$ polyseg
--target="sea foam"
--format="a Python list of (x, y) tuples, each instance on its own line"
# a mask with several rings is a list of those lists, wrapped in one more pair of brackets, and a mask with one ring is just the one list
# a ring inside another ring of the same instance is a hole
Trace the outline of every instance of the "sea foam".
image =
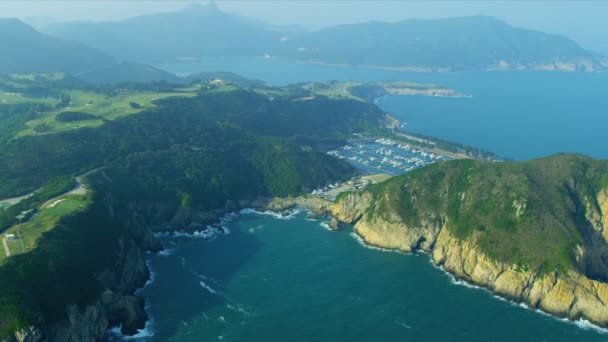
[[(144, 328), (138, 330), (136, 334), (132, 335), (124, 335), (121, 330), (123, 329), (121, 324), (110, 328), (106, 333), (110, 340), (117, 340), (121, 341), (132, 340), (142, 340), (146, 341), (151, 339), (155, 334), (154, 328), (155, 322), (152, 316), (148, 315), (149, 317), (145, 323)], [(147, 301), (144, 308), (146, 312), (149, 312), (149, 306)]]
[(242, 214), (250, 214), (265, 215), (273, 217), (277, 219), (286, 220), (290, 220), (296, 217), (301, 211), (300, 209), (296, 209), (285, 211), (283, 211), (289, 213), (286, 215), (280, 212), (277, 212), (268, 210), (264, 211), (260, 211), (250, 208), (246, 208), (241, 210), (239, 213)]
[(390, 249), (379, 247), (373, 246), (368, 244), (357, 234), (355, 232), (351, 232), (349, 235), (355, 239), (362, 247), (369, 249), (385, 252), (398, 253), (398, 254), (411, 255), (411, 253), (405, 253), (401, 251), (394, 249)]

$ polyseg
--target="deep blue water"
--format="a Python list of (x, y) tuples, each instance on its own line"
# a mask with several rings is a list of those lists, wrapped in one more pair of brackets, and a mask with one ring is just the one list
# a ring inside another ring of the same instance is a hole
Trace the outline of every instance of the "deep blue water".
[(181, 73), (224, 70), (237, 73), (250, 78), (260, 79), (275, 85), (309, 81), (344, 80), (368, 81), (399, 80), (429, 83), (450, 87), (474, 97), (470, 98), (447, 98), (412, 96), (387, 96), (379, 101), (379, 106), (407, 123), (408, 130), (479, 147), (490, 150), (504, 157), (520, 160), (540, 157), (562, 152), (584, 153), (599, 158), (608, 158), (608, 141), (605, 137), (605, 131), (608, 126), (608, 73), (502, 72), (418, 73), (411, 73), (350, 67), (333, 67), (295, 63), (278, 59), (251, 58), (247, 59), (212, 59), (202, 64), (177, 64), (160, 66), (174, 72)]
[(148, 311), (155, 321), (149, 328), (155, 335), (148, 340), (161, 341), (332, 341), (553, 341), (607, 341), (608, 334), (551, 317), (496, 298), (486, 291), (456, 283), (446, 274), (432, 265), (427, 254), (408, 255), (365, 248), (353, 237), (351, 228), (338, 232), (332, 232), (320, 226), (321, 221), (309, 221), (303, 212), (291, 220), (281, 220), (265, 215), (249, 214), (240, 216), (228, 225), (231, 232), (212, 241), (194, 238), (163, 238), (163, 242), (172, 252), (151, 257), (150, 265), (155, 274), (154, 281), (142, 291), (149, 304)]
[[(496, 298), (487, 291), (455, 283), (449, 276), (432, 266), (427, 255), (407, 255), (364, 248), (352, 237), (350, 229), (335, 233), (322, 228), (319, 221), (308, 221), (303, 214), (291, 220), (281, 220), (268, 216), (250, 214), (240, 216), (229, 225), (231, 232), (212, 241), (193, 238), (162, 238), (169, 252), (150, 257), (150, 265), (155, 274), (154, 280), (141, 293), (147, 300), (149, 312), (153, 318), (148, 327), (153, 336), (145, 339), (161, 341), (394, 341), (608, 341), (608, 333), (548, 316)], [(440, 84), (470, 94), (473, 98), (441, 98), (390, 96), (378, 101), (383, 108), (406, 122), (411, 130), (482, 147), (515, 159), (531, 158), (564, 151), (584, 153), (608, 159), (608, 143), (603, 132), (608, 126), (608, 74), (514, 73), (509, 72), (477, 73), (424, 74), (295, 64), (278, 60), (253, 59), (249, 60), (216, 60), (205, 64), (161, 66), (174, 72), (185, 73), (226, 70), (279, 85), (303, 81), (344, 80), (402, 80)]]

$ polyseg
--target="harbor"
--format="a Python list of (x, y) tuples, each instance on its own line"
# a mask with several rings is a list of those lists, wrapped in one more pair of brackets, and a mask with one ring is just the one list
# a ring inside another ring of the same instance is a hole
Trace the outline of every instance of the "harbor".
[(399, 175), (435, 162), (451, 160), (448, 156), (426, 151), (406, 143), (400, 143), (390, 139), (383, 138), (372, 140), (361, 140), (355, 141), (339, 148), (328, 152), (328, 154), (345, 160), (362, 171), (367, 174), (387, 174), (393, 176)]

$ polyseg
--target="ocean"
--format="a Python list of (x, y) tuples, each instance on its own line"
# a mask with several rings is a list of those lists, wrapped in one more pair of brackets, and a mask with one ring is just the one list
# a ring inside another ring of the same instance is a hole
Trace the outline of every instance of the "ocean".
[[(456, 280), (431, 264), (429, 256), (422, 254), (407, 255), (365, 247), (353, 234), (350, 226), (336, 233), (325, 229), (322, 220), (308, 220), (303, 212), (286, 220), (273, 215), (248, 213), (239, 215), (225, 223), (230, 233), (209, 237), (180, 235), (160, 237), (167, 250), (147, 258), (154, 277), (139, 293), (146, 299), (150, 321), (134, 339), (148, 341), (505, 341), (608, 341), (608, 333), (585, 322), (571, 322), (553, 317), (498, 298), (487, 291)], [(600, 158), (608, 158), (608, 145), (603, 132), (608, 123), (608, 74), (600, 74), (516, 72), (416, 73), (297, 64), (275, 59), (254, 59), (242, 60), (218, 59), (199, 64), (160, 65), (173, 72), (230, 71), (278, 85), (307, 81), (346, 80), (370, 81), (399, 80), (431, 83), (454, 88), (472, 98), (450, 98), (403, 96), (387, 96), (378, 100), (379, 106), (405, 122), (408, 130), (481, 147), (515, 160), (534, 158), (561, 152), (583, 153)], [(113, 332), (112, 339), (123, 339)]]
[(149, 256), (149, 265), (154, 273), (153, 280), (140, 292), (146, 299), (152, 319), (138, 339), (150, 341), (478, 341), (608, 341), (608, 332), (602, 332), (583, 322), (574, 323), (554, 318), (495, 297), (489, 292), (458, 281), (434, 266), (426, 254), (405, 254), (364, 247), (348, 227), (336, 233), (323, 227), (324, 220), (308, 220), (306, 213), (299, 213), (287, 219), (279, 219), (276, 215), (247, 213), (239, 215), (226, 224), (230, 232), (211, 238), (181, 236), (160, 238), (168, 250), (160, 254)]
[(299, 64), (278, 58), (220, 59), (213, 58), (198, 64), (167, 64), (158, 66), (173, 72), (184, 74), (206, 71), (231, 71), (246, 77), (265, 81), (273, 85), (283, 85), (300, 82), (338, 80), (363, 81), (382, 81), (393, 80), (426, 83), (449, 87), (473, 97), (458, 98), (411, 96), (387, 96), (378, 100), (379, 106), (407, 124), (406, 129), (412, 132), (425, 134), (490, 150), (503, 157), (515, 160), (538, 158), (561, 152), (582, 153), (598, 158), (608, 158), (608, 140), (604, 138), (608, 120), (608, 73), (508, 72), (415, 73), (353, 67), (336, 67), (308, 64)]

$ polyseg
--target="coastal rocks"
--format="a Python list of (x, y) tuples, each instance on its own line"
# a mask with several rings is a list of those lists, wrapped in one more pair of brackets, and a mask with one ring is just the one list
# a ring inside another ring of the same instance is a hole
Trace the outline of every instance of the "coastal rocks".
[(587, 276), (572, 270), (565, 273), (551, 272), (541, 273), (494, 260), (481, 251), (477, 245), (477, 234), (463, 240), (456, 237), (449, 231), (449, 222), (442, 220), (421, 220), (417, 226), (406, 225), (396, 213), (388, 211), (381, 215), (369, 213), (369, 209), (374, 203), (370, 193), (355, 193), (347, 195), (332, 207), (332, 215), (342, 222), (355, 223), (354, 230), (366, 243), (378, 247), (408, 252), (422, 250), (430, 253), (433, 263), (456, 277), (471, 283), (488, 289), (498, 295), (518, 303), (523, 303), (532, 308), (536, 308), (551, 314), (573, 320), (584, 319), (603, 327), (608, 327), (608, 283), (592, 279)]
[[(429, 252), (433, 245), (440, 230), (440, 226), (424, 222), (418, 227), (409, 227), (404, 224), (393, 214), (390, 214), (386, 217), (381, 217), (375, 216), (372, 218), (365, 217), (357, 222), (354, 228), (355, 232), (367, 243), (373, 246), (390, 249), (395, 249), (405, 253), (410, 253), (419, 249)], [(347, 212), (347, 217), (353, 214)]]
[(67, 310), (67, 319), (54, 326), (49, 329), (49, 341), (55, 341), (77, 342), (80, 341), (99, 341), (104, 335), (109, 325), (105, 307), (100, 303), (81, 309), (75, 305), (68, 306)]
[(136, 333), (138, 329), (142, 328), (145, 324), (147, 317), (144, 307), (144, 299), (140, 297), (129, 295), (123, 295), (114, 293), (107, 289), (101, 296), (101, 302), (104, 306), (106, 308), (109, 320), (109, 326), (121, 326), (122, 333), (126, 335), (131, 335)]
[(597, 201), (599, 206), (601, 218), (601, 224), (603, 228), (602, 234), (607, 241), (608, 239), (608, 189), (602, 189), (597, 196)]
[(339, 223), (337, 219), (333, 217), (332, 217), (329, 223), (329, 228), (333, 230), (338, 230), (339, 228)]
[(330, 211), (332, 216), (336, 217), (340, 221), (348, 223), (353, 223), (361, 218), (366, 210), (371, 204), (373, 200), (373, 196), (368, 193), (353, 195), (349, 194), (330, 207)]
[(324, 216), (329, 214), (332, 202), (315, 196), (299, 196), (297, 197), (275, 198), (265, 205), (262, 209), (280, 212), (297, 207), (301, 207), (309, 210), (317, 216)]

